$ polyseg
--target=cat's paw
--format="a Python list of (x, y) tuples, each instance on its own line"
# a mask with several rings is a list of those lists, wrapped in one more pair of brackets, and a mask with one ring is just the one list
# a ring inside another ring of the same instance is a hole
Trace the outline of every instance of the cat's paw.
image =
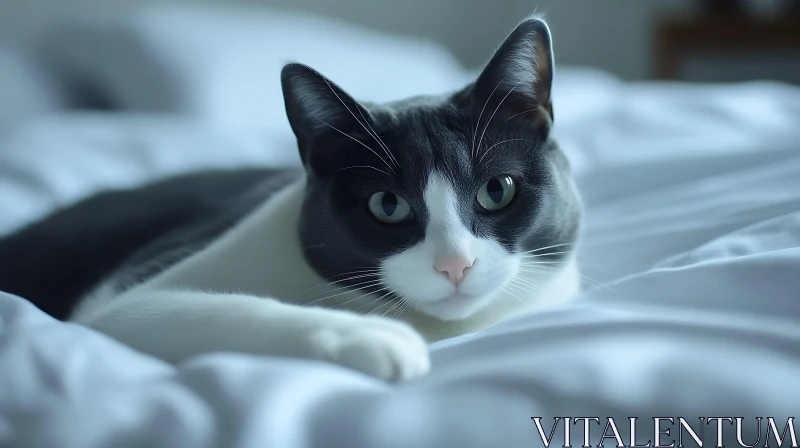
[(322, 328), (313, 334), (312, 343), (318, 356), (322, 359), (339, 364), (388, 381), (403, 381), (424, 375), (430, 370), (430, 360), (427, 344), (418, 332), (405, 323), (385, 318), (364, 317), (357, 318)]

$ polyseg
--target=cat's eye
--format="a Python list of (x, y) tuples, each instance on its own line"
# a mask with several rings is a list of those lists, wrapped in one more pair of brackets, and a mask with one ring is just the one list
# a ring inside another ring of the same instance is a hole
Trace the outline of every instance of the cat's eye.
[(391, 192), (379, 192), (372, 195), (369, 200), (368, 206), (371, 213), (379, 220), (385, 223), (392, 224), (402, 223), (412, 217), (412, 210), (409, 204), (401, 197)]
[(516, 192), (516, 185), (512, 177), (507, 175), (502, 175), (491, 178), (481, 186), (476, 197), (477, 201), (482, 208), (488, 211), (497, 211), (507, 206), (515, 196)]

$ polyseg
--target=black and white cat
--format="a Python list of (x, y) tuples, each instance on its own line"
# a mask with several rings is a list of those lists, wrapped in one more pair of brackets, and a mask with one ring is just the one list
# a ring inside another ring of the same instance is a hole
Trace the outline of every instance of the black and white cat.
[(417, 97), (389, 104), (361, 104), (316, 71), (299, 63), (285, 66), (281, 76), (287, 114), (296, 137), (305, 171), (254, 169), (197, 173), (165, 180), (135, 190), (106, 192), (57, 213), (0, 242), (0, 289), (26, 297), (49, 314), (94, 328), (141, 351), (174, 362), (208, 352), (227, 351), (328, 360), (387, 380), (404, 380), (426, 373), (430, 367), (426, 342), (483, 329), (507, 317), (540, 305), (567, 300), (578, 291), (580, 281), (573, 255), (582, 211), (566, 158), (549, 135), (554, 115), (550, 97), (553, 74), (552, 41), (546, 23), (533, 17), (522, 22), (506, 39), (475, 82), (452, 94), (436, 97)]

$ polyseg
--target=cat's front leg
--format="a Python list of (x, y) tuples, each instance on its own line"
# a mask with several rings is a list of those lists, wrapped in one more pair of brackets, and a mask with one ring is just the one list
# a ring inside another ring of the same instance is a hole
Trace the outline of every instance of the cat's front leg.
[(359, 315), (344, 311), (299, 306), (245, 295), (140, 289), (125, 293), (92, 312), (85, 312), (73, 317), (75, 321), (104, 333), (140, 351), (171, 362), (178, 362), (199, 354), (223, 351), (317, 359), (333, 362), (387, 380), (401, 381), (424, 375), (430, 367), (427, 345), (419, 333), (405, 323), (386, 318)]

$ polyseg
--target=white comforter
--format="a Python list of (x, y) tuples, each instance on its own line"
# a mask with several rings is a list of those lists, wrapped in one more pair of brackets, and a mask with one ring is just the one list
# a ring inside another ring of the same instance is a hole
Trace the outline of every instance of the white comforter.
[[(732, 86), (626, 85), (600, 73), (560, 70), (555, 91), (556, 133), (572, 159), (587, 210), (580, 256), (588, 290), (573, 303), (519, 317), (484, 332), (435, 344), (430, 376), (394, 387), (332, 365), (296, 360), (221, 354), (200, 357), (175, 368), (131, 350), (85, 328), (51, 319), (20, 298), (0, 293), (0, 447), (116, 448), (125, 446), (162, 447), (510, 447), (541, 446), (532, 417), (543, 417), (547, 433), (554, 416), (627, 418), (736, 416), (791, 417), (800, 402), (800, 171), (800, 89), (764, 83)], [(296, 163), (291, 133), (275, 119), (273, 126), (250, 132), (196, 120), (222, 111), (222, 103), (185, 101), (176, 106), (183, 115), (57, 113), (5, 124), (0, 130), (0, 235), (101, 188), (135, 185), (152, 178), (207, 167), (258, 163), (276, 165)], [(198, 83), (198, 92), (216, 91), (213, 76)], [(575, 424), (571, 445), (582, 444), (582, 430)], [(640, 443), (652, 438), (652, 425), (645, 424)], [(280, 103), (275, 99), (267, 114), (280, 117)], [(596, 446), (603, 428), (595, 425), (590, 442)], [(713, 444), (717, 429), (709, 424), (704, 434)], [(258, 114), (239, 110), (230, 117)]]

